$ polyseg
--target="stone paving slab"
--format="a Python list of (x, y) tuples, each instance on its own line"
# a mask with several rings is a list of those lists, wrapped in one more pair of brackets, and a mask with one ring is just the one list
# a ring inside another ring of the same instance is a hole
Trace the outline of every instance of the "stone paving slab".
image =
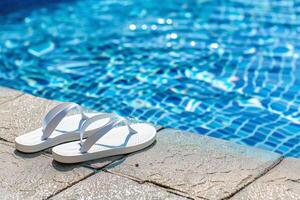
[(0, 138), (1, 138), (9, 142), (14, 142), (14, 137), (24, 134), (29, 131), (33, 130), (41, 126), (43, 117), (49, 109), (58, 104), (54, 101), (47, 100), (29, 95), (25, 94), (15, 99), (10, 101), (9, 101), (0, 105)]
[(228, 197), (245, 186), (263, 173), (279, 161), (280, 155), (259, 149), (246, 147), (229, 142), (217, 139), (190, 133), (177, 131), (172, 129), (164, 129), (159, 132), (156, 144), (146, 150), (130, 155), (107, 169), (112, 173), (124, 175), (143, 181), (149, 182), (171, 188), (175, 190), (201, 198), (208, 199), (220, 199)]
[(100, 172), (71, 187), (57, 195), (52, 199), (74, 199), (105, 200), (149, 200), (153, 199), (158, 200), (158, 199), (167, 200), (188, 200), (186, 198), (172, 194), (160, 188), (150, 184), (141, 184), (131, 180), (119, 176), (104, 172)]
[(15, 90), (2, 87), (0, 87), (0, 104), (4, 103), (10, 100), (18, 97), (24, 94), (20, 92)]
[(15, 199), (44, 199), (50, 196), (92, 174), (93, 174), (93, 170), (81, 167), (77, 165), (61, 165), (55, 162), (50, 158), (40, 153), (32, 154), (23, 154), (16, 151), (10, 145), (6, 145), (4, 142), (0, 142), (0, 199), (8, 200)]
[(285, 200), (300, 200), (300, 159), (292, 158), (285, 159), (277, 166), (265, 175), (258, 179), (250, 185), (236, 195), (231, 199), (236, 200), (255, 200), (259, 199), (268, 200), (280, 199)]

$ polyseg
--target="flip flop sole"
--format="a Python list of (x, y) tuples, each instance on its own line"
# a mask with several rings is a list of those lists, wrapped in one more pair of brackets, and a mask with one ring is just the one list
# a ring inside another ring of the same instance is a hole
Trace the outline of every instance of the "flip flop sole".
[(80, 152), (80, 141), (71, 142), (59, 145), (53, 148), (52, 151), (53, 159), (59, 162), (64, 163), (77, 163), (107, 157), (126, 154), (138, 151), (147, 147), (155, 141), (156, 137), (156, 129), (151, 125), (143, 123), (133, 124), (130, 126), (138, 133), (134, 134), (128, 133), (127, 127), (124, 126), (112, 129), (95, 143), (88, 152), (84, 153)]

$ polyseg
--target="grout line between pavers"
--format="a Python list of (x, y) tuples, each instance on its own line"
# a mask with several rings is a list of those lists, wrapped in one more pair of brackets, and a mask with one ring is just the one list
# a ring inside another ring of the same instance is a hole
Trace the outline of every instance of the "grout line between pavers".
[(209, 199), (199, 196), (195, 197), (187, 193), (171, 187), (169, 186), (164, 185), (160, 183), (153, 181), (147, 180), (143, 182), (145, 183), (149, 183), (158, 187), (161, 188), (165, 189), (166, 191), (176, 195), (184, 197), (190, 199), (194, 200), (195, 199), (199, 199), (199, 198), (203, 200), (207, 200)]
[(15, 147), (12, 145), (14, 144), (10, 142), (5, 140), (5, 139), (0, 138), (0, 144), (1, 144), (11, 147)]
[(46, 200), (50, 199), (70, 188), (78, 183), (81, 183), (79, 182), (83, 181), (88, 178), (96, 174), (96, 171), (93, 171), (92, 173), (86, 176), (81, 179), (76, 181), (65, 187), (59, 190), (53, 194), (52, 194), (49, 196), (44, 199)]
[(0, 141), (6, 142), (11, 144), (13, 143), (9, 141), (1, 137), (0, 136)]
[(253, 180), (246, 184), (245, 185), (234, 192), (230, 194), (226, 197), (225, 197), (220, 200), (228, 200), (232, 198), (236, 195), (243, 191), (244, 190), (249, 186), (253, 184), (254, 182), (263, 177), (279, 165), (280, 165), (280, 164), (285, 158), (282, 156), (276, 160), (268, 167), (266, 167), (266, 169), (261, 172), (258, 176), (253, 179)]
[(113, 172), (104, 168), (99, 171), (103, 171), (103, 172), (118, 176), (125, 178), (140, 184), (144, 184), (147, 183), (153, 185), (166, 191), (173, 194), (193, 200), (199, 198), (203, 199), (204, 200), (208, 200), (208, 199), (201, 197), (196, 197), (192, 196), (189, 194), (183, 191), (181, 191), (177, 189), (164, 185), (163, 184), (152, 181), (146, 180), (142, 180), (138, 178), (128, 175), (121, 173)]
[(2, 105), (11, 101), (13, 101), (20, 97), (24, 95), (24, 93), (20, 94), (16, 96), (1, 103), (0, 104), (1, 105)]

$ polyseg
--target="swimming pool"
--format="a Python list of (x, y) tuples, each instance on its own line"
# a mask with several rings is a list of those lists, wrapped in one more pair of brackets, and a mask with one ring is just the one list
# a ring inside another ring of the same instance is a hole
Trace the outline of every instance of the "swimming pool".
[(270, 150), (292, 157), (300, 157), (300, 72), (299, 61), (300, 45), (299, 41), (300, 27), (300, 3), (295, 1), (247, 0), (191, 0), (187, 1), (177, 0), (160, 1), (156, 0), (126, 0), (122, 1), (110, 0), (99, 1), (87, 0), (74, 1), (50, 5), (28, 10), (23, 9), (1, 16), (0, 21), (0, 85), (5, 86), (50, 99), (76, 102), (89, 108), (117, 113), (169, 127), (185, 130)]

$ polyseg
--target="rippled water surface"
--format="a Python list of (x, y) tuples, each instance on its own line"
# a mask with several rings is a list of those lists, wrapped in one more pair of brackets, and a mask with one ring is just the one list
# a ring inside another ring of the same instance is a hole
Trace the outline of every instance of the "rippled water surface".
[(76, 102), (93, 109), (114, 112), (169, 127), (195, 132), (244, 144), (264, 148), (294, 157), (300, 157), (300, 59), (300, 2), (290, 0), (280, 1), (262, 0), (258, 1), (248, 0), (187, 0), (125, 0), (121, 1), (113, 0), (98, 1), (88, 0), (77, 1), (57, 4), (31, 10), (20, 10), (0, 17), (0, 85), (6, 86), (51, 99)]

